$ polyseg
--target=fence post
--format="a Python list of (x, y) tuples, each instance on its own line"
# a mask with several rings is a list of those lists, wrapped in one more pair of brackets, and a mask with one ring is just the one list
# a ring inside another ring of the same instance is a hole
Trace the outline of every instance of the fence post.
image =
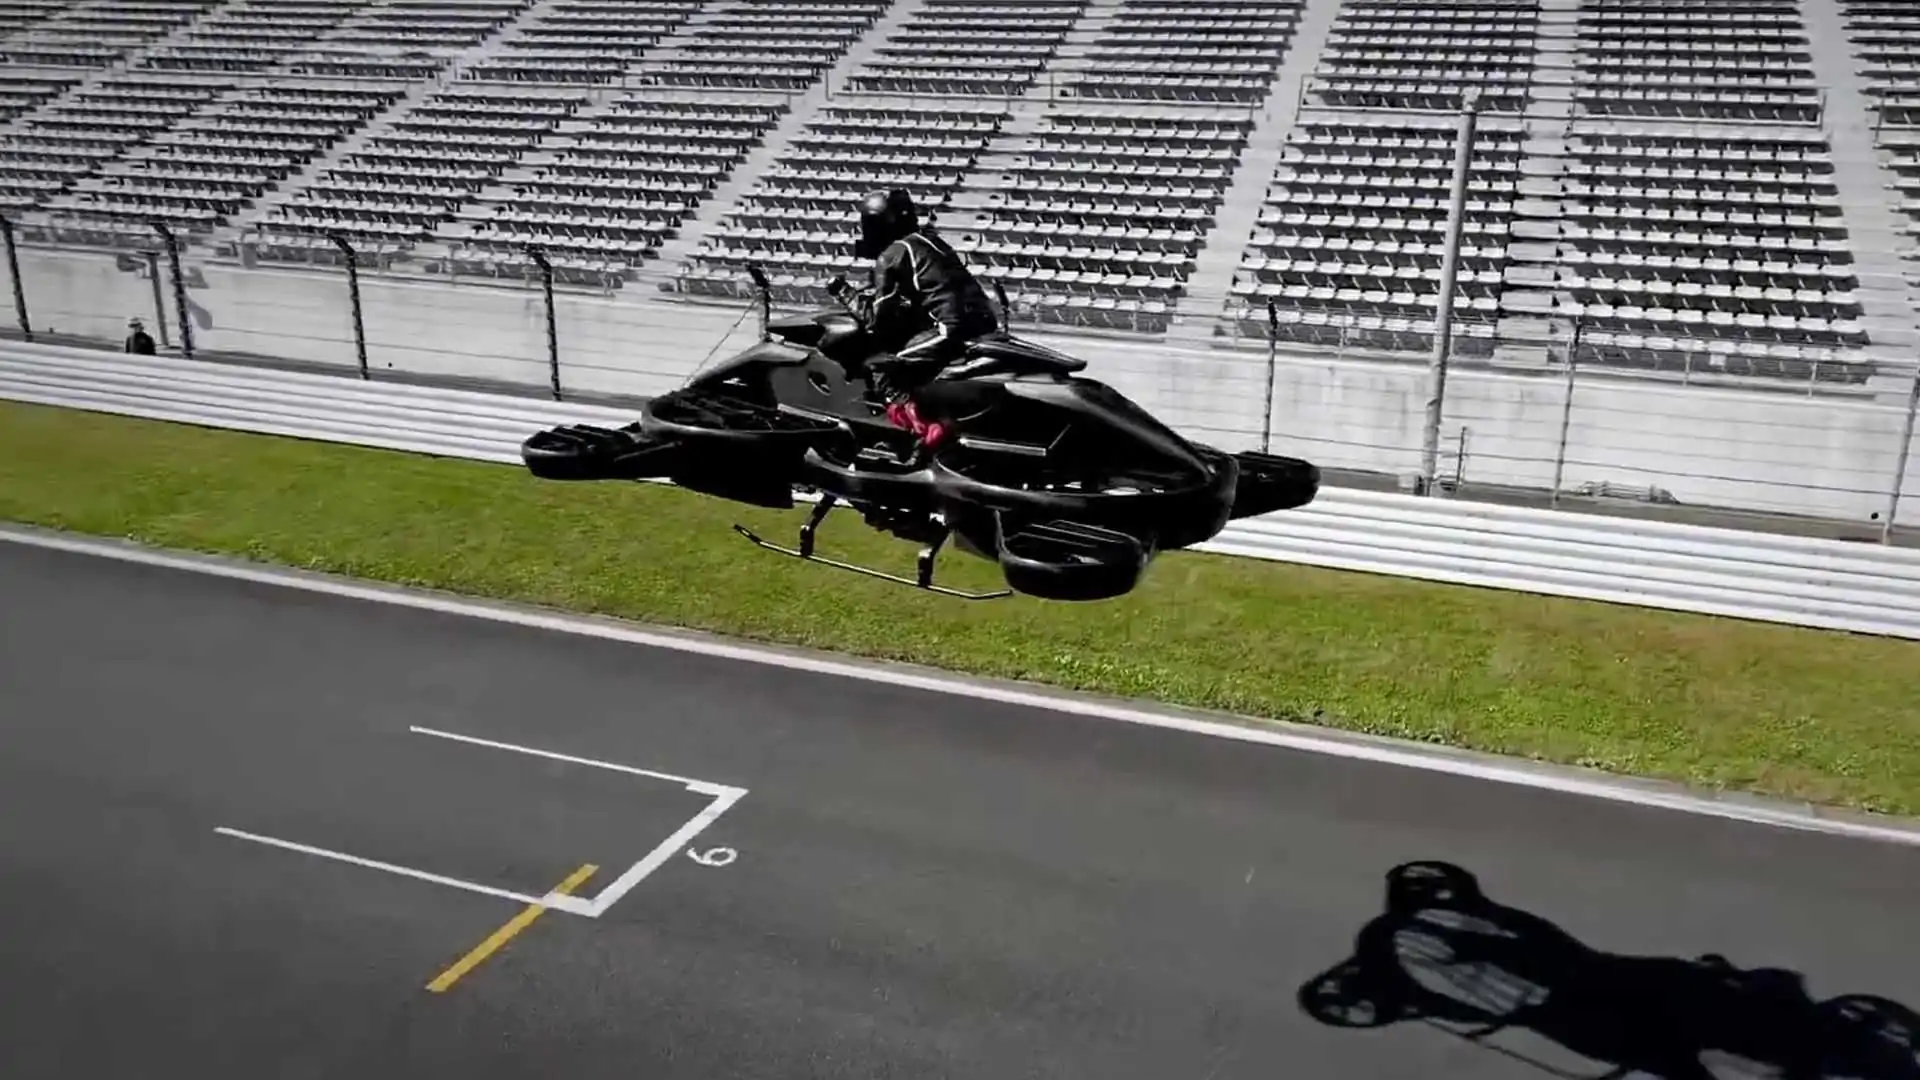
[[(755, 307), (757, 311), (759, 328), (758, 337), (759, 341), (766, 342), (771, 340), (770, 326), (771, 312), (770, 306), (771, 286), (759, 265), (750, 263), (746, 267), (746, 272), (755, 289)], [(702, 368), (724, 341), (727, 337), (723, 337), (702, 361)], [(1011, 316), (1008, 312), (1006, 318), (1010, 325)], [(1007, 310), (1003, 302), (1003, 313)], [(731, 329), (727, 336), (731, 336)]]
[(1903, 423), (1902, 434), (1897, 456), (1897, 462), (1882, 528), (1881, 542), (1890, 545), (1908, 469), (1910, 454), (1916, 423), (1916, 410), (1920, 410), (1920, 366), (1916, 366), (1909, 394), (1908, 407)]
[(546, 255), (539, 249), (530, 245), (526, 249), (527, 254), (534, 260), (541, 272), (546, 318), (546, 334), (551, 393), (554, 400), (562, 400), (559, 360), (557, 345), (557, 326), (553, 282), (554, 278), (552, 266)]
[(168, 253), (177, 317), (181, 332), (181, 347), (184, 357), (190, 360), (194, 357), (194, 346), (192, 324), (187, 298), (185, 282), (180, 263), (179, 245), (171, 229), (163, 222), (153, 222), (151, 226), (164, 242)]
[(168, 319), (161, 283), (162, 277), (159, 265), (159, 255), (157, 251), (148, 250), (142, 252), (146, 259), (155, 318), (161, 347), (172, 348)]
[(1576, 317), (1573, 322), (1566, 357), (1566, 380), (1550, 501), (1550, 507), (1558, 508), (1562, 491), (1565, 464), (1570, 431), (1570, 421), (1576, 383), (1577, 358), (1584, 318)]
[(1457, 285), (1458, 267), (1480, 95), (1477, 88), (1469, 87), (1464, 91), (1457, 139), (1447, 231), (1431, 361), (1420, 479), (1421, 494), (1431, 494), (1434, 489), (1438, 464), (1438, 448), (1451, 346), (1454, 297)]
[(357, 263), (357, 252), (343, 234), (331, 233), (327, 236), (342, 252), (346, 260), (350, 305), (358, 370), (362, 380), (370, 380), (370, 375), (364, 330), (362, 300)]
[(4, 243), (18, 321), (25, 341), (31, 342), (33, 337), (17, 253), (14, 225), (10, 218), (0, 216), (0, 235), (4, 235)]
[(1276, 380), (1278, 324), (1277, 308), (1273, 299), (1267, 298), (1266, 309), (1269, 327), (1269, 341), (1261, 449), (1263, 453), (1271, 453), (1272, 418), (1275, 402), (1275, 386)]

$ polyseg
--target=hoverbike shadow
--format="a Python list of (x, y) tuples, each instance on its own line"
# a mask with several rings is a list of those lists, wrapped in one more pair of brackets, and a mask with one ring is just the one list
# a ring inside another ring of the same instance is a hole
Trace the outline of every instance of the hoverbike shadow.
[[(1610, 1065), (1609, 1078), (1636, 1074), (1673, 1080), (1724, 1080), (1733, 1075), (1801, 1080), (1920, 1080), (1920, 1016), (1896, 1002), (1863, 994), (1813, 1000), (1798, 973), (1769, 969), (1741, 970), (1723, 957), (1649, 957), (1612, 954), (1588, 947), (1544, 918), (1488, 900), (1469, 871), (1441, 862), (1412, 862), (1387, 874), (1387, 910), (1360, 930), (1353, 957), (1308, 981), (1298, 993), (1302, 1010), (1325, 1025), (1376, 1028), (1404, 1020), (1424, 1020), (1476, 1042), (1504, 1029), (1530, 1031), (1589, 1059)], [(1745, 1060), (1746, 1068), (1708, 1067), (1728, 1057)]]

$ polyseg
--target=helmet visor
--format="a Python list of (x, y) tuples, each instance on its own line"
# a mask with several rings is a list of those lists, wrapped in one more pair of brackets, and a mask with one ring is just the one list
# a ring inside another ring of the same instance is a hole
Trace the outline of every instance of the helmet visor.
[(889, 214), (862, 213), (860, 217), (860, 233), (855, 244), (855, 257), (862, 259), (876, 259), (896, 238), (894, 224)]

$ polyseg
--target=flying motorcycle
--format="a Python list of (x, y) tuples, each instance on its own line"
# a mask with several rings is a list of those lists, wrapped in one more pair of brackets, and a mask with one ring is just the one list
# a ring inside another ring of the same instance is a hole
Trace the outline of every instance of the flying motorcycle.
[[(958, 598), (980, 600), (1020, 593), (1052, 600), (1104, 600), (1131, 592), (1156, 554), (1205, 542), (1233, 520), (1301, 507), (1317, 496), (1321, 473), (1311, 462), (1259, 452), (1228, 453), (1185, 439), (1105, 383), (1081, 376), (1087, 362), (1004, 332), (982, 339), (914, 394), (920, 416), (946, 425), (952, 434), (922, 461), (916, 435), (888, 421), (873, 378), (887, 368), (847, 305), (774, 319), (769, 282), (759, 267), (749, 267), (765, 328), (759, 343), (642, 405), (639, 420), (620, 428), (567, 424), (536, 433), (522, 443), (523, 462), (536, 477), (562, 481), (664, 479), (689, 490), (753, 506), (788, 510), (802, 493), (818, 496), (794, 548), (774, 543), (737, 524), (735, 530), (760, 548)], [(913, 579), (819, 556), (815, 538), (827, 514), (842, 504), (861, 513), (868, 527), (923, 545)], [(999, 563), (1007, 589), (985, 593), (965, 592), (934, 583), (935, 558), (949, 540), (967, 554)]]

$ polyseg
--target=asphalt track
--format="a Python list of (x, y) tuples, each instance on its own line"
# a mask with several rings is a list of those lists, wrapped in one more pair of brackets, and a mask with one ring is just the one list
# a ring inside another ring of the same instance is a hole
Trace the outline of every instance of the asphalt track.
[[(1889, 1040), (1920, 999), (1920, 848), (1761, 826), (458, 617), (0, 542), (0, 1077), (750, 1077), (1429, 1078), (1605, 1075), (1615, 1065), (1663, 1076), (1920, 1077), (1914, 1054)], [(214, 831), (222, 827), (536, 897), (590, 863), (575, 909), (658, 847), (666, 860), (595, 917), (552, 909), (441, 994), (425, 985), (526, 906), (520, 901)], [(1488, 905), (1413, 903), (1399, 923), (1386, 918), (1388, 872), (1409, 861), (1441, 864), (1452, 889), (1476, 878)], [(1887, 998), (1849, 1030), (1823, 1002), (1843, 994)], [(527, 748), (694, 779), (696, 785), (529, 754)], [(1775, 974), (1732, 977), (1694, 961), (1705, 953)], [(746, 792), (707, 823), (694, 820), (730, 788)], [(1509, 1023), (1477, 1042), (1460, 1031), (1496, 1016)], [(510, 744), (491, 748), (415, 728)]]

